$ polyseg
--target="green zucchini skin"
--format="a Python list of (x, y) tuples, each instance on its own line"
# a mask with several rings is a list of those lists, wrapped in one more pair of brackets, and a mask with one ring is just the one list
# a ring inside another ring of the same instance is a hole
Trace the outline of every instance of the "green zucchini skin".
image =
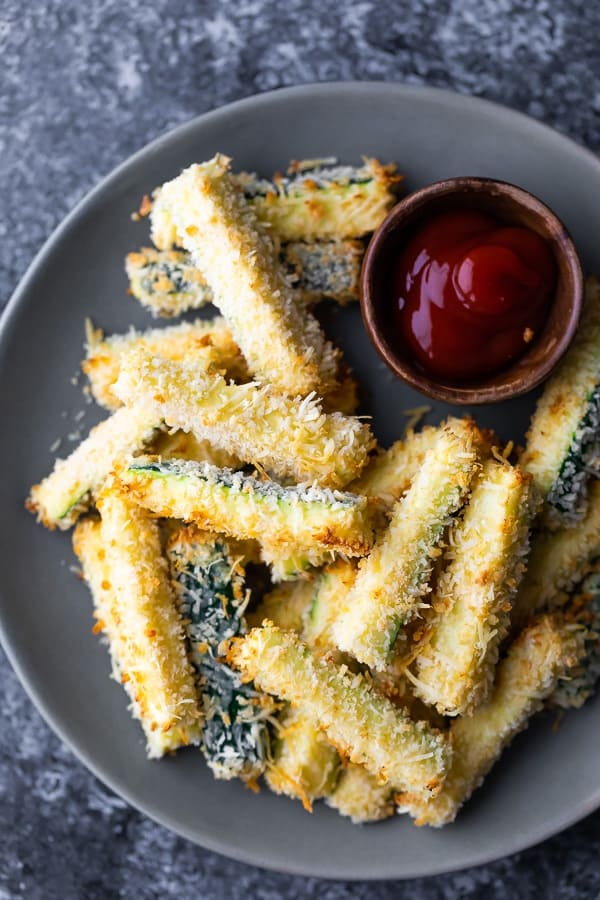
[(217, 778), (228, 779), (239, 777), (246, 781), (253, 781), (262, 774), (270, 754), (270, 738), (267, 720), (274, 707), (270, 699), (256, 689), (251, 682), (243, 683), (239, 674), (230, 668), (219, 656), (221, 643), (246, 632), (244, 571), (236, 562), (226, 542), (199, 534), (194, 528), (184, 528), (173, 536), (167, 550), (172, 577), (178, 599), (190, 649), (190, 657), (196, 671), (204, 705), (205, 719), (201, 747), (209, 766)]

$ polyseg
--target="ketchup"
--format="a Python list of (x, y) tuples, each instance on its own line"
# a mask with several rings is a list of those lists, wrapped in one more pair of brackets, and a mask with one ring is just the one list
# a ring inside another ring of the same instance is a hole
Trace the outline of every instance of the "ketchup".
[(424, 224), (403, 251), (393, 272), (394, 319), (402, 345), (408, 348), (415, 360), (426, 373), (456, 382), (471, 380), (499, 372), (524, 352), (544, 323), (556, 283), (556, 264), (548, 244), (534, 232), (522, 227), (506, 226), (490, 215), (467, 209), (457, 209), (437, 216)]

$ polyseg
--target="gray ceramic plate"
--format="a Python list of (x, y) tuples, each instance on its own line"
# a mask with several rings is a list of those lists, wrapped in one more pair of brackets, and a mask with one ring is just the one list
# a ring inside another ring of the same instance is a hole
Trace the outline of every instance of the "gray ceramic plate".
[[(355, 827), (321, 804), (310, 817), (298, 804), (265, 791), (256, 796), (238, 784), (213, 781), (198, 752), (190, 751), (160, 762), (146, 761), (140, 730), (128, 717), (123, 689), (110, 680), (107, 652), (91, 631), (91, 603), (85, 587), (71, 573), (70, 535), (46, 533), (22, 507), (29, 486), (49, 470), (54, 455), (49, 449), (56, 438), (74, 429), (73, 416), (82, 407), (81, 388), (70, 383), (81, 359), (84, 316), (111, 332), (151, 322), (126, 292), (123, 255), (147, 241), (147, 225), (133, 223), (129, 217), (143, 194), (188, 164), (222, 151), (234, 157), (235, 165), (268, 174), (295, 158), (337, 155), (350, 163), (365, 154), (398, 161), (409, 190), (449, 176), (482, 175), (516, 182), (538, 195), (566, 220), (589, 271), (600, 227), (600, 163), (589, 153), (535, 121), (483, 101), (433, 90), (382, 84), (333, 84), (282, 90), (246, 100), (201, 117), (153, 143), (115, 171), (74, 210), (38, 255), (4, 315), (0, 335), (0, 418), (5, 438), (0, 444), (0, 471), (5, 473), (0, 489), (0, 619), (4, 646), (26, 689), (49, 723), (98, 777), (138, 808), (193, 841), (250, 863), (308, 875), (358, 879), (420, 876), (478, 864), (524, 848), (565, 827), (600, 805), (600, 726), (596, 702), (568, 716), (556, 734), (550, 718), (540, 720), (519, 738), (454, 825), (440, 831), (418, 829), (402, 818), (369, 827)], [(383, 369), (363, 332), (357, 308), (330, 313), (327, 324), (363, 382), (380, 440), (390, 442), (403, 432), (403, 410), (424, 403)], [(505, 438), (522, 436), (532, 405), (532, 396), (517, 402), (476, 410), (479, 421), (496, 427)], [(87, 429), (98, 415), (89, 407), (83, 423)], [(429, 418), (433, 422), (448, 411), (439, 404)]]

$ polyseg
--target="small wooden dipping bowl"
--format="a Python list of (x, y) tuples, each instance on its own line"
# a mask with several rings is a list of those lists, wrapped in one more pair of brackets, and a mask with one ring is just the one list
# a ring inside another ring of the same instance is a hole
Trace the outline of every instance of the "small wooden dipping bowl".
[[(361, 273), (361, 307), (364, 324), (377, 351), (392, 370), (414, 388), (431, 397), (455, 404), (480, 404), (500, 401), (527, 393), (547, 377), (565, 353), (576, 331), (582, 306), (583, 284), (581, 265), (573, 242), (561, 220), (540, 200), (525, 190), (509, 183), (485, 178), (461, 177), (434, 183), (411, 194), (394, 207), (373, 235), (366, 252)], [(396, 330), (393, 322), (392, 267), (402, 249), (423, 223), (441, 213), (459, 209), (472, 209), (492, 215), (503, 224), (528, 228), (541, 236), (549, 245), (557, 263), (557, 285), (544, 326), (521, 357), (496, 374), (456, 385), (427, 374), (412, 358), (408, 349), (403, 353), (401, 341), (394, 341)]]

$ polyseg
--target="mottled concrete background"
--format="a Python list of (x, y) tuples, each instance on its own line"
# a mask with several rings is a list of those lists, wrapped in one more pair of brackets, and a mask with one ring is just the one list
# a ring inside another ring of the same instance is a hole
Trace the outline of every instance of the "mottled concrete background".
[[(77, 200), (108, 171), (155, 136), (197, 114), (238, 98), (283, 85), (338, 79), (376, 79), (442, 86), (504, 102), (543, 120), (597, 151), (600, 147), (600, 57), (598, 53), (600, 5), (590, 0), (451, 0), (359, 2), (331, 3), (257, 0), (150, 0), (144, 4), (133, 0), (0, 0), (0, 197), (0, 307), (4, 304), (36, 250)], [(148, 898), (366, 898), (428, 900), (468, 898), (583, 898), (600, 897), (600, 813), (541, 846), (496, 864), (446, 877), (377, 885), (334, 883), (269, 874), (201, 850), (137, 814), (97, 782), (44, 725), (2, 656), (0, 668), (0, 898)]]

